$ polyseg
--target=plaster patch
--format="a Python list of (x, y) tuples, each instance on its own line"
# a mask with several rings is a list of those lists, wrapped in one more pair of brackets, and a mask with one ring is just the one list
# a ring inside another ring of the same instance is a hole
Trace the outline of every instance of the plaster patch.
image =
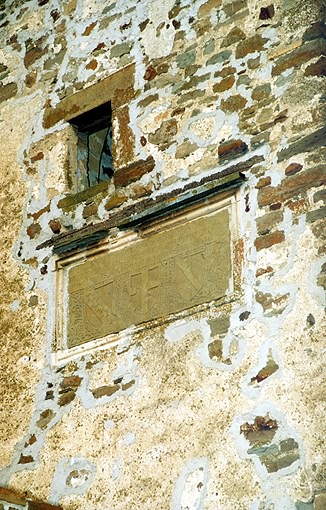
[(203, 510), (207, 490), (208, 474), (208, 462), (206, 458), (196, 458), (189, 461), (184, 468), (176, 483), (173, 495), (173, 510)]
[(96, 466), (83, 457), (70, 458), (64, 457), (58, 464), (54, 476), (51, 493), (51, 502), (58, 503), (62, 497), (70, 495), (81, 495), (85, 494), (95, 478)]
[(170, 342), (176, 342), (181, 340), (188, 334), (197, 330), (199, 330), (202, 334), (205, 337), (210, 334), (210, 330), (207, 320), (203, 319), (199, 321), (191, 320), (193, 321), (186, 321), (184, 320), (178, 321), (168, 326), (165, 331), (165, 338)]
[[(146, 53), (152, 57), (150, 58), (157, 58), (166, 56), (171, 52), (174, 41), (175, 31), (172, 23), (168, 23), (168, 14), (175, 4), (174, 0), (167, 0), (163, 2), (160, 0), (153, 0), (149, 3), (148, 12), (149, 17), (151, 20), (151, 24), (148, 24), (143, 33), (143, 42)], [(162, 28), (158, 28), (162, 21), (163, 20), (167, 21)]]

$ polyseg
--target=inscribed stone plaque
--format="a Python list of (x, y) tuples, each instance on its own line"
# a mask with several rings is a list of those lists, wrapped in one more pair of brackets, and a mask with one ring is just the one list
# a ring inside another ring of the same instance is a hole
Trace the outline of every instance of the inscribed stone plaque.
[(67, 329), (67, 345), (71, 347), (120, 331), (131, 326), (162, 317), (223, 297), (228, 289), (231, 276), (231, 264), (229, 218), (229, 210), (225, 208), (206, 216), (202, 216), (187, 222), (182, 223), (138, 239), (114, 251), (107, 251), (67, 269), (68, 308)]

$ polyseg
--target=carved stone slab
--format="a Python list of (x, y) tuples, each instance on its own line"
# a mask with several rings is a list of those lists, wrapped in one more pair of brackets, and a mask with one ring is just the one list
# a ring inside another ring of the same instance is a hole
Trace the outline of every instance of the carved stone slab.
[(110, 244), (106, 251), (66, 268), (66, 287), (68, 294), (68, 304), (66, 334), (68, 348), (82, 344), (148, 321), (162, 317), (223, 297), (228, 289), (231, 276), (231, 257), (229, 219), (230, 210), (226, 208), (204, 216), (170, 225), (165, 229), (161, 226), (157, 233), (152, 229), (150, 233), (122, 246), (118, 249), (110, 249)]

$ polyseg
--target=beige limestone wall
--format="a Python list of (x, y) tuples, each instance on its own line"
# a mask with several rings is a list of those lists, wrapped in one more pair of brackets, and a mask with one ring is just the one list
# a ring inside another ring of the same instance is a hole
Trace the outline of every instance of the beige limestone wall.
[[(325, 8), (321, 0), (279, 0), (269, 5), (251, 0), (219, 0), (123, 2), (31, 0), (23, 2), (7, 0), (0, 7), (0, 87), (2, 143), (1, 172), (1, 270), (2, 294), (0, 319), (2, 335), (0, 428), (1, 432), (0, 485), (15, 490), (33, 500), (47, 501), (66, 510), (140, 507), (179, 510), (322, 510), (326, 506), (325, 436), (325, 240), (326, 194), (324, 81), (325, 73)], [(110, 239), (122, 235), (116, 226), (136, 216), (177, 203), (180, 197), (223, 185), (222, 201), (231, 189), (237, 207), (232, 219), (232, 284), (223, 300), (192, 309), (112, 338), (69, 351), (54, 339), (57, 308), (67, 310), (67, 299), (56, 302), (56, 265), (58, 252), (70, 253), (103, 244), (103, 230)], [(76, 174), (76, 134), (68, 120), (106, 101), (112, 101), (114, 178), (78, 193)], [(4, 510), (19, 505), (3, 499)]]

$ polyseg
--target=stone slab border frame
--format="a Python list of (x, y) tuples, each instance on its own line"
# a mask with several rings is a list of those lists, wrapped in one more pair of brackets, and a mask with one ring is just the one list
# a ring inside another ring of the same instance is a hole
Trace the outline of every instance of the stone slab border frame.
[(135, 70), (135, 65), (131, 64), (117, 71), (111, 75), (92, 85), (65, 97), (55, 106), (46, 106), (43, 119), (43, 127), (47, 129), (51, 128), (60, 121), (64, 121), (68, 122), (74, 118), (99, 106), (107, 102), (111, 102), (112, 114), (112, 123), (119, 135), (119, 143), (116, 144), (113, 136), (112, 153), (115, 167), (119, 168), (132, 162), (134, 158), (135, 137), (129, 125), (130, 118), (129, 113), (129, 103), (135, 96), (134, 84)]
[[(94, 350), (101, 349), (115, 345), (131, 334), (141, 335), (144, 331), (157, 326), (161, 327), (173, 320), (183, 319), (190, 316), (195, 317), (210, 314), (214, 308), (227, 304), (239, 299), (241, 295), (241, 276), (242, 256), (241, 243), (238, 237), (238, 211), (238, 198), (237, 187), (231, 188), (215, 194), (168, 214), (166, 217), (144, 218), (141, 223), (129, 224), (128, 228), (121, 228), (117, 237), (117, 228), (113, 228), (113, 233), (107, 232), (106, 236), (97, 243), (82, 249), (73, 250), (54, 257), (54, 267), (56, 294), (55, 298), (56, 306), (55, 330), (53, 334), (52, 345), (52, 363), (57, 364)], [(169, 313), (156, 318), (151, 318), (139, 323), (131, 329), (127, 328), (119, 332), (110, 334), (76, 345), (69, 346), (67, 341), (68, 313), (64, 305), (68, 302), (68, 273), (69, 269), (87, 260), (93, 261), (96, 256), (106, 254), (111, 250), (115, 251), (131, 244), (166, 229), (173, 228), (177, 225), (218, 213), (228, 210), (229, 246), (227, 251), (230, 258), (228, 262), (230, 269), (228, 291), (223, 295), (219, 295), (217, 299), (210, 299), (209, 303), (205, 302), (194, 303), (184, 309)]]

